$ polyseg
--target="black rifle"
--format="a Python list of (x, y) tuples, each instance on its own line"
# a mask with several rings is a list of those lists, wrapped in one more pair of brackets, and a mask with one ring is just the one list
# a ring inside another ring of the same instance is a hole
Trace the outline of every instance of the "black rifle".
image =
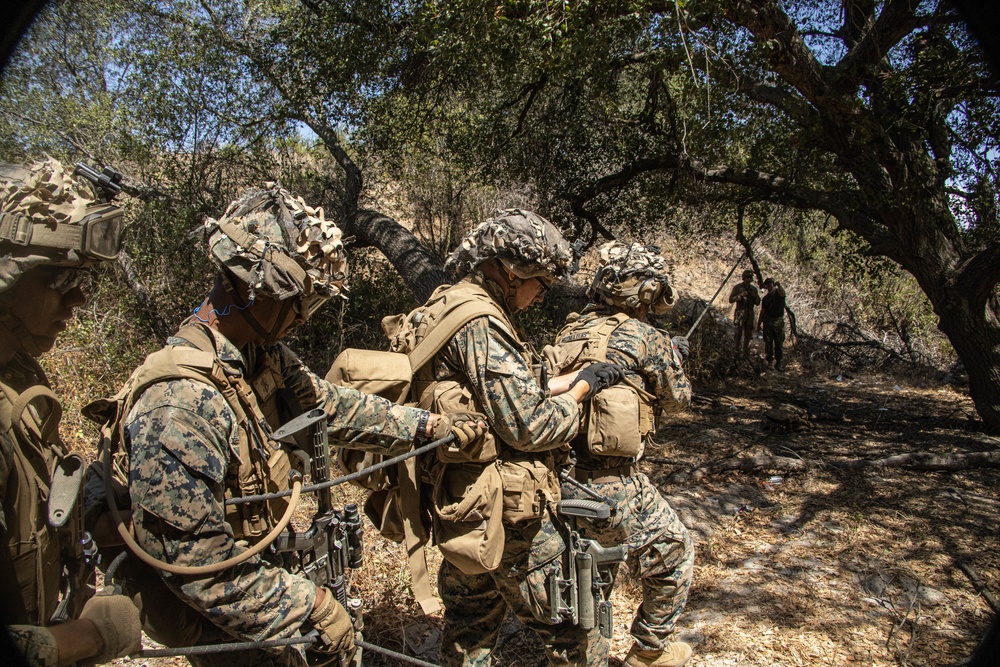
[(79, 175), (92, 182), (103, 203), (109, 203), (121, 192), (122, 188), (120, 184), (123, 177), (122, 173), (112, 167), (105, 167), (101, 173), (84, 163), (76, 163), (74, 170), (74, 175)]
[[(347, 504), (342, 510), (333, 508), (331, 491), (329, 487), (317, 490), (318, 510), (309, 529), (301, 534), (290, 528), (279, 535), (270, 548), (276, 552), (299, 552), (303, 572), (315, 585), (328, 587), (337, 599), (353, 616), (358, 640), (362, 629), (361, 599), (349, 598), (345, 574), (346, 570), (360, 568), (363, 562), (363, 528), (357, 504)], [(296, 434), (305, 433), (312, 451), (308, 452), (313, 485), (330, 480), (330, 451), (327, 432), (328, 415), (321, 409), (314, 409), (295, 418), (273, 433), (273, 439), (294, 445)], [(360, 665), (361, 651), (357, 650), (353, 664)]]
[(555, 624), (568, 619), (586, 631), (598, 627), (604, 637), (611, 638), (613, 631), (612, 608), (608, 598), (613, 580), (610, 566), (623, 562), (627, 556), (627, 546), (604, 547), (594, 540), (583, 538), (577, 529), (577, 518), (584, 518), (602, 520), (610, 517), (610, 505), (592, 500), (563, 500), (558, 503), (558, 515), (569, 518), (566, 538), (567, 548), (563, 559), (558, 559), (548, 566), (548, 584), (551, 609), (551, 622)]
[(61, 583), (61, 598), (50, 620), (52, 624), (62, 623), (78, 618), (85, 604), (94, 594), (96, 586), (96, 566), (98, 559), (97, 549), (89, 533), (84, 530), (82, 510), (78, 505), (81, 494), (85, 466), (82, 456), (71, 454), (60, 459), (54, 467), (48, 502), (48, 523), (57, 530), (61, 546), (61, 557), (63, 568)]

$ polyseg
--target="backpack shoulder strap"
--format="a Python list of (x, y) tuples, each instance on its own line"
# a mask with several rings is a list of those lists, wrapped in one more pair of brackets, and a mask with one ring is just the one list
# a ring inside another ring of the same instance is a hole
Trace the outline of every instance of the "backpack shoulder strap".
[(479, 295), (475, 290), (455, 290), (454, 299), (439, 316), (438, 321), (431, 330), (409, 354), (412, 369), (415, 373), (433, 358), (455, 335), (464, 325), (479, 317), (488, 316), (498, 318), (501, 323), (506, 323), (507, 318), (496, 304), (487, 296)]
[(592, 333), (592, 340), (597, 341), (597, 347), (594, 353), (594, 357), (601, 361), (607, 361), (607, 351), (611, 337), (615, 330), (630, 318), (628, 315), (619, 312), (604, 319), (596, 328)]

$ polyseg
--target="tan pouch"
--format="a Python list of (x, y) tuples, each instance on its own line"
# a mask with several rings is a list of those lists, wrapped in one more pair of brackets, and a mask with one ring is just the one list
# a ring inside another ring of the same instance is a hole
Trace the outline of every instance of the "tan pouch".
[(549, 465), (544, 461), (515, 461), (503, 460), (499, 465), (503, 488), (503, 520), (513, 523), (538, 519), (542, 516), (547, 502), (558, 502), (560, 498), (559, 485)]
[(626, 384), (619, 384), (596, 393), (591, 401), (588, 425), (588, 450), (596, 455), (623, 457), (636, 457), (641, 454), (643, 447), (642, 440), (643, 432), (642, 427), (640, 399), (637, 390)]
[(504, 550), (503, 505), (502, 481), (498, 467), (495, 463), (443, 464), (433, 486), (434, 522), (435, 540), (444, 558), (464, 573), (471, 575), (493, 571), (499, 566)]
[(405, 537), (404, 523), (401, 511), (399, 486), (394, 488), (372, 491), (366, 500), (364, 506), (364, 512), (369, 519), (382, 536), (396, 543), (402, 543)]
[(326, 376), (327, 381), (340, 386), (354, 388), (366, 393), (378, 395), (398, 403), (405, 401), (409, 392), (412, 375), (409, 357), (401, 353), (348, 348), (338, 355)]
[[(484, 463), (497, 459), (497, 448), (493, 434), (488, 431), (483, 436), (461, 447), (454, 443), (439, 447), (436, 451), (437, 459), (443, 463), (456, 464), (471, 462)], [(426, 404), (431, 411), (446, 415), (458, 411), (477, 411), (470, 392), (454, 380), (438, 382), (434, 387), (432, 400)], [(420, 400), (422, 408), (425, 404), (426, 396)]]

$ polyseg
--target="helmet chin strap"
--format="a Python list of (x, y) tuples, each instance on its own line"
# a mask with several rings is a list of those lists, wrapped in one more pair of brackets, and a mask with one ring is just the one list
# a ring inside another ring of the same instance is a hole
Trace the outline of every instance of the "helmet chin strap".
[(282, 308), (272, 326), (271, 331), (267, 331), (259, 321), (255, 318), (250, 309), (251, 302), (244, 302), (242, 297), (233, 284), (228, 274), (224, 271), (222, 277), (224, 287), (236, 306), (239, 313), (256, 334), (262, 338), (265, 345), (275, 345), (278, 341), (277, 335), (292, 306), (292, 299), (286, 299), (282, 301)]
[(38, 338), (27, 331), (21, 321), (9, 311), (9, 304), (4, 301), (0, 301), (0, 327), (9, 332), (13, 339), (19, 342), (21, 349), (32, 357), (38, 357), (48, 350), (40, 343)]

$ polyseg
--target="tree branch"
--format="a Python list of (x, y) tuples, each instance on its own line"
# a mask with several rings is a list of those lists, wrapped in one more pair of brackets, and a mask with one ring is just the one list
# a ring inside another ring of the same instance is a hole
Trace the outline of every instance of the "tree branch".
[[(834, 76), (839, 86), (847, 82), (856, 82), (859, 71), (880, 61), (893, 47), (914, 30), (930, 23), (931, 18), (913, 16), (919, 4), (919, 0), (888, 0), (878, 18), (870, 29), (862, 31), (860, 38), (834, 68)], [(845, 18), (845, 31), (847, 27)]]
[(973, 309), (978, 312), (986, 306), (987, 301), (992, 295), (1000, 278), (1000, 243), (994, 242), (979, 252), (963, 261), (956, 269), (954, 278), (956, 289), (959, 293), (969, 294)]

